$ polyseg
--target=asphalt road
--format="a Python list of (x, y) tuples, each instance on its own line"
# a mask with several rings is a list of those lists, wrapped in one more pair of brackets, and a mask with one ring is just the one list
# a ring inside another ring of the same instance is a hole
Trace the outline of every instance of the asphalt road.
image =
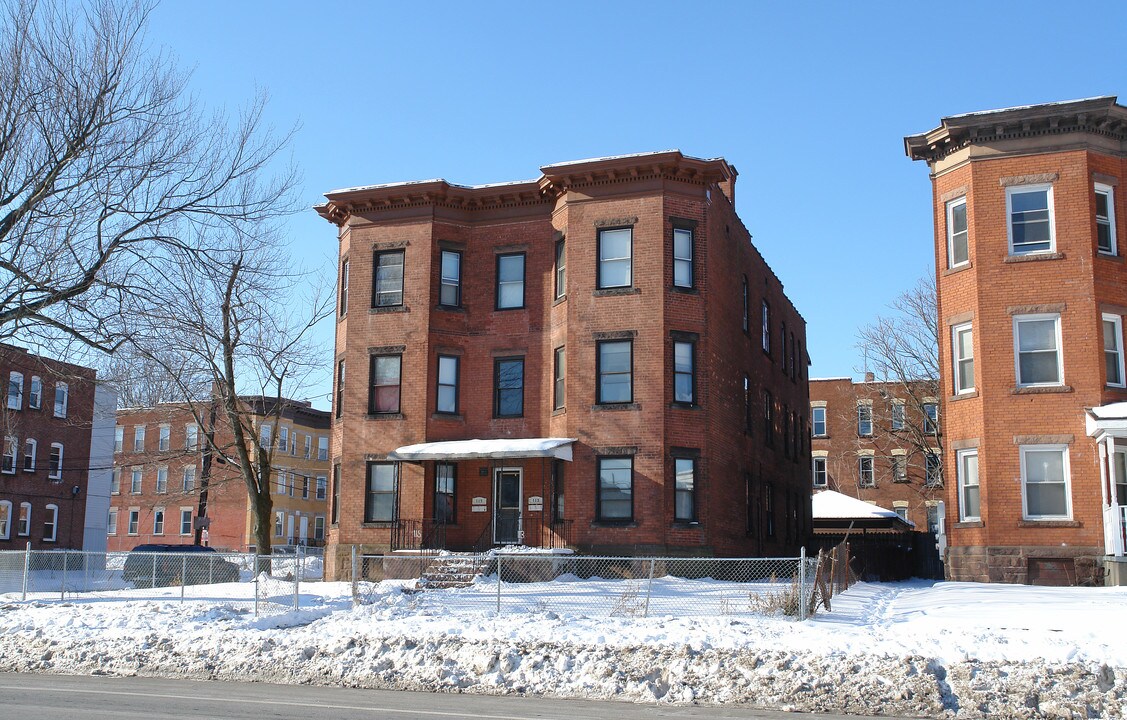
[(394, 720), (440, 720), (444, 718), (465, 718), (469, 720), (632, 720), (644, 718), (791, 719), (846, 720), (846, 716), (787, 713), (738, 707), (684, 707), (528, 697), (420, 693), (291, 685), (142, 678), (126, 678), (0, 673), (0, 706), (3, 717), (24, 720), (56, 720), (72, 716), (86, 720), (196, 720), (247, 720), (328, 718), (332, 720), (368, 720), (375, 718)]

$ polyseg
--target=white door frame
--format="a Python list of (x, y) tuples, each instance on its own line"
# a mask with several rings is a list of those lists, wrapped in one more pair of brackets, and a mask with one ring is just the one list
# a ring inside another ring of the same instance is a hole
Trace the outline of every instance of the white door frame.
[(492, 486), (494, 512), (492, 514), (492, 537), (494, 545), (498, 543), (498, 522), (500, 509), (499, 498), (499, 481), (502, 474), (516, 472), (518, 479), (518, 492), (516, 538), (517, 543), (522, 542), (523, 522), (522, 506), (523, 502), (523, 467), (499, 467), (494, 469)]

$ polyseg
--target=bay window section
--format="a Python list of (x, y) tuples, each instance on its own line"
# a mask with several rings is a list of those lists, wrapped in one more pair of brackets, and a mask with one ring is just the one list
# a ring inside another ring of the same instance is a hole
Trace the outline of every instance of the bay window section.
[(404, 250), (399, 250), (376, 252), (374, 256), (373, 287), (372, 302), (372, 308), (401, 306), (403, 304)]
[(613, 229), (599, 229), (598, 234), (598, 250), (597, 289), (604, 289), (632, 286), (632, 227)]
[(1125, 387), (1122, 330), (1121, 316), (1112, 314), (1103, 314), (1102, 319), (1102, 328), (1106, 382), (1107, 386)]
[(1016, 372), (1018, 387), (1061, 385), (1063, 376), (1061, 353), (1060, 315), (1054, 314), (1039, 314), (1036, 315), (1015, 316), (1013, 320)]
[(397, 519), (398, 463), (370, 462), (367, 467), (368, 481), (365, 496), (365, 522), (369, 523), (382, 522), (392, 522)]
[(401, 355), (372, 355), (370, 361), (369, 414), (396, 414), (400, 412), (401, 385)]
[(438, 355), (437, 372), (437, 391), (436, 412), (447, 414), (456, 414), (458, 410), (459, 358), (455, 356)]
[(494, 373), (494, 417), (523, 417), (524, 357), (495, 358)]
[(1069, 469), (1067, 445), (1030, 445), (1020, 447), (1020, 461), (1023, 491), (1023, 502), (1024, 518), (1032, 520), (1071, 520), (1071, 505), (1069, 493)]
[(1050, 184), (1037, 186), (1015, 186), (1007, 188), (1006, 193), (1010, 255), (1020, 255), (1034, 253), (1052, 253), (1055, 248), (1054, 234), (1052, 188)]
[(444, 307), (455, 308), (461, 307), (462, 301), (462, 253), (457, 251), (441, 251), (439, 304)]
[(597, 404), (629, 403), (633, 401), (632, 382), (632, 340), (616, 340), (614, 341), (598, 341), (597, 346)]
[(633, 520), (633, 457), (597, 457), (598, 479), (597, 520), (607, 522), (629, 522)]
[(980, 521), (980, 494), (978, 452), (976, 448), (956, 451), (956, 467), (959, 495), (959, 504), (960, 521)]
[(519, 309), (525, 307), (525, 263), (526, 257), (524, 253), (514, 253), (497, 255), (496, 266), (496, 310)]

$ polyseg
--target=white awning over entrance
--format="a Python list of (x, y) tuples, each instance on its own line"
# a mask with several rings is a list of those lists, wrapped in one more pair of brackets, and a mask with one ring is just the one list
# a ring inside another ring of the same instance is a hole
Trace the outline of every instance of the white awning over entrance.
[(388, 459), (406, 461), (480, 459), (553, 458), (569, 461), (572, 459), (572, 444), (577, 440), (573, 438), (512, 438), (505, 439), (446, 441), (416, 444), (400, 447), (388, 454)]

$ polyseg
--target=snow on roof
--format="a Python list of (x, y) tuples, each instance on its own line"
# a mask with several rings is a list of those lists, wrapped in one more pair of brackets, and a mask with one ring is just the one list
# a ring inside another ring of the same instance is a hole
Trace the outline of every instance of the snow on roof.
[(502, 458), (524, 458), (551, 457), (571, 461), (571, 445), (577, 439), (569, 438), (510, 438), (506, 439), (443, 441), (417, 444), (400, 447), (388, 455), (388, 459), (409, 461), (459, 459)]
[(1127, 402), (1118, 402), (1091, 408), (1087, 410), (1092, 416), (1099, 420), (1116, 419), (1127, 419)]
[[(665, 150), (641, 152), (583, 159), (560, 162), (542, 166), (543, 169), (557, 168), (586, 163), (614, 160), (646, 157), (666, 154), (675, 152), (680, 153), (680, 149), (669, 149)], [(686, 155), (685, 157), (691, 159), (708, 160), (710, 159), (695, 158)]]
[(1001, 113), (1039, 108), (1045, 108), (1069, 105), (1099, 100), (1113, 100), (1117, 97), (1113, 95), (1104, 95), (1070, 100), (1024, 105), (964, 113), (949, 116), (945, 119), (953, 119)]
[(826, 490), (814, 494), (812, 500), (812, 514), (814, 519), (874, 519), (895, 518), (900, 519), (896, 513), (846, 495), (830, 490)]
[(451, 187), (475, 190), (537, 183), (537, 179), (520, 180), (481, 184), (476, 185), (452, 183), (442, 178), (433, 178), (424, 180), (404, 181), (343, 188), (330, 191), (327, 195), (350, 192), (356, 192), (435, 183), (444, 183)]

